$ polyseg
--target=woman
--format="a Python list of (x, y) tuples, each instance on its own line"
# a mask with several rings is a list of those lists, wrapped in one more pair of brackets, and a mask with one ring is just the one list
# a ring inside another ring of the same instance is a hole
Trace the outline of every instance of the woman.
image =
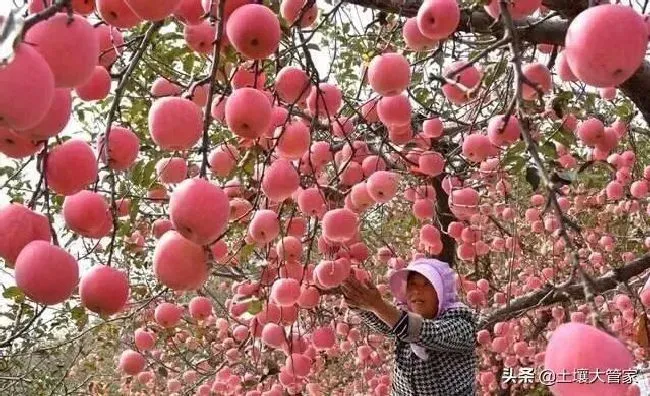
[(385, 335), (395, 337), (395, 360), (392, 389), (392, 396), (416, 395), (421, 396), (468, 396), (476, 394), (476, 359), (475, 346), (477, 319), (473, 311), (459, 301), (456, 290), (454, 273), (447, 263), (433, 259), (421, 259), (411, 262), (407, 268), (394, 272), (389, 279), (390, 290), (398, 303), (399, 308), (384, 300), (376, 287), (369, 282), (364, 286), (353, 275), (341, 286), (347, 304), (355, 310), (370, 328)]

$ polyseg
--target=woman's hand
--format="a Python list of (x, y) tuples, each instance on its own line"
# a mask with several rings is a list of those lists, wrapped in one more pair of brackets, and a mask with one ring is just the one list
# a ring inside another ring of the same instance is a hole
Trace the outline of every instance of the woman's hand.
[(363, 284), (353, 275), (345, 280), (341, 287), (347, 304), (350, 306), (359, 308), (373, 313), (379, 317), (382, 321), (392, 328), (395, 326), (400, 317), (401, 312), (391, 304), (384, 300), (379, 291), (371, 281), (368, 281)]
[(350, 306), (370, 311), (374, 311), (383, 300), (380, 292), (370, 280), (362, 284), (353, 274), (343, 282), (341, 287), (346, 303)]

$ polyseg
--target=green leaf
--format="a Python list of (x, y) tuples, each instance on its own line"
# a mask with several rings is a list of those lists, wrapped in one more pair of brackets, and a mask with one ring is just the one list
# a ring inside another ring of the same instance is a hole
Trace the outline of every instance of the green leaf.
[(164, 40), (178, 40), (183, 39), (183, 35), (177, 32), (172, 31), (163, 34), (159, 36), (159, 38), (156, 42), (160, 42)]
[(16, 286), (12, 286), (10, 287), (5, 289), (3, 293), (3, 297), (10, 299), (11, 299), (17, 302), (21, 302), (24, 301), (25, 296), (21, 289), (20, 289)]
[(13, 173), (14, 168), (10, 166), (2, 166), (4, 167), (0, 167), (0, 176), (11, 175), (9, 174)]
[(252, 315), (256, 315), (257, 313), (261, 312), (263, 308), (263, 302), (259, 300), (255, 299), (251, 301), (250, 301), (247, 312)]
[[(503, 74), (506, 69), (507, 63), (506, 61), (502, 61), (490, 67), (489, 71), (483, 83), (487, 86), (491, 85), (498, 78)], [(444, 60), (444, 56), (441, 52), (442, 57)]]
[(143, 162), (144, 161), (139, 161), (132, 167), (131, 174), (131, 179), (133, 183), (137, 185), (141, 185), (142, 178)]
[(596, 101), (597, 95), (593, 93), (586, 93), (586, 99), (584, 103), (585, 110), (589, 113), (593, 112), (595, 108)]
[(557, 154), (555, 146), (553, 143), (547, 141), (542, 145), (539, 148), (541, 153), (545, 155), (546, 157), (555, 158), (557, 157)]
[(557, 142), (560, 143), (568, 148), (576, 142), (576, 139), (574, 134), (569, 131), (568, 131), (563, 128), (562, 128), (552, 135), (552, 140)]
[(77, 320), (83, 317), (86, 313), (84, 308), (80, 306), (76, 306), (78, 307), (75, 307), (70, 311), (72, 319)]
[(78, 329), (82, 329), (88, 322), (88, 316), (84, 307), (80, 306), (76, 306), (78, 307), (75, 307), (70, 311), (71, 317), (75, 322), (76, 326), (77, 324)]
[(510, 171), (511, 174), (519, 174), (523, 169), (527, 162), (523, 157), (517, 157), (513, 163), (511, 168)]
[(554, 102), (559, 102), (562, 104), (566, 105), (574, 96), (573, 92), (571, 91), (563, 91), (556, 95), (554, 99)]
[(242, 168), (245, 174), (250, 175), (252, 175), (254, 173), (255, 163), (255, 159), (251, 156), (244, 164)]
[(513, 165), (519, 161), (525, 161), (522, 156), (522, 155), (525, 150), (525, 144), (523, 141), (519, 141), (509, 149), (502, 159), (502, 164), (504, 167), (509, 165)]
[(184, 72), (191, 74), (192, 71), (194, 67), (195, 60), (195, 56), (192, 54), (187, 54), (190, 56), (185, 56), (182, 63)]
[(52, 201), (54, 205), (61, 206), (62, 206), (65, 198), (63, 197), (65, 196), (56, 195), (55, 196), (51, 196)]
[(135, 218), (135, 216), (137, 216), (140, 202), (140, 198), (133, 198), (131, 201), (130, 210), (130, 214), (129, 214), (131, 218)]
[(255, 245), (251, 244), (252, 245), (245, 245), (240, 251), (240, 261), (245, 262), (246, 262), (254, 250), (255, 249)]
[(632, 118), (633, 114), (633, 109), (627, 101), (626, 101), (615, 107), (614, 114), (620, 118), (627, 121)]
[(152, 176), (154, 172), (156, 163), (156, 160), (152, 159), (145, 166), (143, 170), (143, 176), (142, 180), (144, 184), (148, 186), (151, 182)]
[(411, 80), (412, 84), (418, 84), (422, 82), (423, 80), (424, 74), (420, 72), (416, 72), (412, 74), (412, 78)]
[(117, 235), (120, 237), (125, 237), (131, 234), (131, 223), (125, 221), (124, 223), (123, 221), (118, 230), (118, 231)]

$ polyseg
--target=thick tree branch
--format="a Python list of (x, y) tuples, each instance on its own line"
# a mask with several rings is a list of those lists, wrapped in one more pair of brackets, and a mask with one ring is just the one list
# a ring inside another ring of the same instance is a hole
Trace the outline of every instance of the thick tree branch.
[[(568, 25), (568, 21), (554, 19), (541, 22), (541, 18), (530, 17), (524, 20), (515, 22), (521, 40), (533, 43), (546, 43), (558, 45), (563, 45)], [(461, 17), (457, 32), (490, 34), (500, 38), (504, 34), (503, 25), (495, 20), (485, 12), (476, 10), (461, 10)], [(359, 5), (363, 7), (376, 9), (408, 17), (412, 17), (416, 16), (422, 1), (418, 0), (406, 0), (403, 4), (389, 0), (347, 0), (348, 3)]]
[(551, 10), (557, 11), (563, 18), (569, 19), (573, 18), (589, 6), (589, 0), (543, 0), (542, 3), (543, 5)]
[[(520, 40), (533, 44), (548, 44), (563, 46), (569, 24), (569, 20), (556, 18), (548, 19), (529, 17), (524, 20), (513, 22)], [(650, 124), (650, 95), (646, 95), (650, 90), (650, 64), (647, 60), (642, 65), (633, 76), (620, 86), (621, 91), (632, 100), (639, 109), (647, 123)], [(461, 19), (456, 32), (490, 34), (498, 38), (502, 37), (504, 32), (503, 23), (494, 21), (486, 12), (479, 10), (461, 10)], [(402, 4), (388, 0), (346, 0), (348, 3), (410, 17), (416, 16), (422, 0), (407, 0)], [(544, 4), (564, 17), (573, 18), (588, 6), (588, 2), (584, 0), (544, 0)]]
[(626, 81), (620, 86), (621, 91), (638, 107), (647, 123), (650, 124), (650, 95), (647, 94), (650, 92), (650, 64), (648, 61), (644, 61), (641, 67)]
[(446, 232), (450, 223), (455, 220), (455, 216), (451, 212), (449, 205), (449, 198), (442, 186), (442, 181), (447, 174), (442, 174), (432, 179), (432, 184), (436, 192), (436, 211), (438, 218), (438, 222), (441, 229), (441, 238), (443, 245), (442, 252), (435, 257), (445, 262), (449, 263), (450, 267), (454, 267), (456, 252), (456, 241)]
[[(569, 302), (575, 300), (585, 299), (584, 288), (579, 283), (564, 287), (554, 287), (550, 285), (538, 290), (512, 300), (508, 306), (497, 310), (491, 313), (482, 321), (481, 328), (490, 329), (495, 323), (516, 317), (522, 313), (531, 309), (550, 305), (561, 302)], [(619, 284), (641, 274), (645, 271), (650, 268), (650, 254), (647, 254), (619, 268), (614, 269), (599, 277), (593, 279), (592, 285), (594, 293), (602, 293), (616, 288)]]

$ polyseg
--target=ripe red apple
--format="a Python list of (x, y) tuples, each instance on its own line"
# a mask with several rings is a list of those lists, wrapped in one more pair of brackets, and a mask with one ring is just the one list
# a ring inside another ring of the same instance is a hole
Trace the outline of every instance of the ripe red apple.
[(0, 152), (8, 157), (18, 159), (30, 156), (38, 152), (42, 148), (43, 144), (30, 139), (8, 128), (0, 127)]
[(96, 0), (97, 11), (100, 17), (108, 24), (117, 28), (124, 29), (129, 29), (134, 27), (140, 23), (141, 19), (128, 5), (125, 0)]
[(368, 67), (367, 75), (368, 81), (374, 91), (383, 96), (392, 96), (400, 94), (409, 86), (411, 74), (410, 66), (407, 60), (403, 55), (396, 53), (384, 53), (373, 58)]
[(288, 198), (299, 188), (300, 180), (299, 174), (290, 162), (285, 159), (278, 159), (272, 163), (266, 171), (262, 180), (262, 190), (267, 197), (276, 202), (280, 202)]
[(90, 78), (83, 84), (76, 87), (75, 92), (79, 98), (85, 101), (93, 101), (102, 100), (106, 98), (110, 92), (112, 80), (108, 71), (102, 66), (96, 66)]
[(230, 16), (226, 25), (226, 30), (228, 38), (235, 49), (249, 59), (256, 60), (261, 60), (266, 58), (275, 52), (279, 45), (281, 34), (280, 25), (277, 16), (268, 7), (258, 4), (246, 4), (236, 9)]
[(98, 170), (96, 158), (90, 146), (84, 141), (77, 139), (71, 139), (62, 144), (55, 147), (49, 154), (47, 158), (45, 175), (49, 188), (61, 195), (72, 195), (86, 188), (88, 185), (96, 180)]
[(153, 259), (153, 266), (155, 274), (159, 281), (166, 286), (174, 290), (194, 290), (200, 288), (204, 283), (208, 277), (208, 267), (206, 254), (202, 246), (196, 244), (186, 239), (180, 234), (173, 229), (164, 233), (160, 238), (155, 247)]
[(182, 21), (183, 23), (192, 25), (200, 23), (205, 13), (200, 0), (181, 0), (179, 5), (174, 12), (173, 15)]
[(246, 138), (256, 138), (260, 136), (269, 129), (271, 124), (272, 108), (266, 96), (259, 90), (252, 88), (241, 88), (233, 92), (229, 97), (225, 105), (225, 119), (229, 129), (236, 135)]
[(31, 128), (20, 131), (21, 135), (29, 138), (34, 141), (41, 141), (51, 137), (55, 136), (64, 130), (68, 123), (71, 115), (72, 98), (70, 89), (66, 88), (60, 88), (55, 90), (54, 97), (50, 107), (46, 115), (38, 124)]
[[(559, 326), (552, 334), (545, 352), (544, 367), (557, 373), (566, 370), (571, 373), (577, 369), (585, 369), (593, 373), (597, 368), (602, 372), (609, 369), (627, 370), (633, 367), (634, 359), (623, 343), (606, 333), (594, 327), (579, 323), (572, 322)], [(554, 393), (560, 395), (569, 395), (586, 394), (595, 395), (624, 394), (627, 384), (614, 382), (588, 381), (591, 383), (581, 383), (573, 381), (557, 383), (550, 386)], [(570, 349), (566, 349), (566, 345), (572, 345)], [(593, 349), (593, 345), (598, 345), (597, 349)]]
[(433, 49), (439, 40), (427, 38), (420, 30), (417, 23), (417, 17), (412, 17), (407, 19), (402, 28), (402, 36), (407, 46), (414, 51), (425, 51)]
[(126, 350), (121, 354), (118, 366), (125, 374), (130, 375), (136, 375), (140, 373), (145, 368), (146, 364), (146, 359), (139, 353), (132, 350)]
[(255, 212), (249, 225), (248, 232), (252, 239), (256, 242), (264, 244), (268, 243), (277, 237), (280, 231), (280, 226), (276, 213), (271, 210), (263, 209)]
[(184, 38), (188, 46), (194, 51), (201, 54), (208, 54), (212, 53), (214, 45), (213, 43), (216, 35), (216, 27), (206, 20), (200, 23), (192, 25), (187, 24), (184, 28)]
[(180, 6), (181, 0), (160, 0), (153, 2), (146, 0), (125, 0), (125, 2), (132, 11), (139, 17), (145, 20), (154, 21), (158, 21), (164, 19), (170, 15)]
[(13, 58), (7, 65), (0, 69), (0, 127), (6, 127), (14, 129), (27, 129), (35, 126), (44, 119), (50, 108), (54, 97), (55, 89), (54, 76), (50, 67), (42, 55), (29, 45), (22, 43), (16, 47)]
[(170, 328), (175, 326), (181, 321), (184, 309), (180, 306), (172, 303), (167, 302), (163, 302), (156, 307), (154, 314), (155, 321), (162, 326), (166, 328)]
[(225, 229), (228, 221), (230, 207), (228, 198), (221, 188), (203, 179), (187, 179), (179, 184), (170, 197), (169, 208), (170, 218), (176, 230), (183, 236), (200, 245), (206, 245), (216, 240)]
[(95, 32), (97, 36), (100, 50), (99, 61), (100, 65), (108, 69), (117, 59), (123, 50), (124, 41), (123, 34), (116, 28), (112, 26), (102, 24), (95, 27)]
[(192, 298), (189, 303), (189, 312), (192, 317), (197, 320), (204, 320), (208, 318), (212, 314), (213, 306), (211, 300), (206, 297), (199, 296)]
[(73, 88), (86, 82), (91, 76), (97, 63), (100, 52), (99, 41), (92, 26), (83, 16), (73, 15), (71, 22), (67, 13), (59, 13), (54, 16), (37, 24), (26, 33), (25, 40), (34, 45), (37, 51), (42, 55), (49, 65), (53, 73), (56, 87)]
[(312, 115), (316, 115), (323, 117), (330, 118), (337, 114), (342, 104), (342, 91), (335, 85), (327, 83), (322, 83), (317, 86), (312, 87), (309, 95), (307, 98), (307, 105), (309, 110)]
[(647, 49), (648, 39), (648, 31), (643, 19), (633, 8), (620, 4), (605, 4), (586, 9), (573, 19), (567, 31), (564, 51), (571, 70), (580, 80), (595, 87), (611, 87), (619, 85), (629, 78), (639, 67), (643, 61)]
[[(293, 25), (301, 14), (303, 9), (307, 3), (307, 0), (282, 0), (280, 7), (280, 14), (288, 23)], [(315, 21), (318, 14), (318, 8), (315, 1), (310, 7), (306, 9), (297, 25), (303, 28), (306, 28), (314, 24)]]
[(286, 66), (277, 73), (275, 83), (275, 89), (280, 99), (289, 104), (292, 104), (306, 99), (310, 92), (310, 79), (306, 72), (300, 68), (293, 66)]
[(129, 283), (126, 273), (115, 268), (99, 265), (94, 267), (82, 277), (79, 286), (79, 293), (82, 304), (91, 311), (95, 312), (101, 315), (112, 315), (121, 311), (124, 307), (129, 296)]
[(334, 209), (325, 213), (322, 222), (323, 235), (331, 241), (344, 242), (350, 240), (358, 231), (358, 216), (348, 209)]
[(421, 33), (428, 38), (438, 40), (446, 38), (456, 30), (460, 20), (460, 10), (458, 4), (455, 0), (429, 0), (421, 3), (417, 16), (417, 24)]
[(48, 219), (45, 216), (35, 212), (18, 203), (4, 205), (0, 210), (0, 257), (3, 258), (11, 269), (22, 249), (32, 241), (39, 240), (50, 242), (51, 236)]
[(51, 305), (60, 303), (71, 297), (79, 281), (79, 270), (77, 262), (74, 257), (60, 247), (52, 245), (48, 242), (40, 240), (36, 240), (23, 247), (15, 262), (15, 275), (16, 285), (29, 297), (40, 304)]
[(62, 213), (67, 227), (74, 232), (86, 237), (92, 238), (96, 238), (104, 236), (107, 229), (107, 222), (109, 231), (112, 226), (112, 222), (109, 204), (104, 196), (88, 190), (84, 190), (72, 195), (67, 196), (64, 201)]
[(105, 164), (108, 150), (108, 163), (111, 168), (118, 171), (126, 170), (131, 167), (137, 158), (140, 147), (140, 140), (136, 134), (131, 130), (127, 128), (115, 126), (111, 128), (108, 137), (109, 141), (107, 151), (105, 147), (106, 141), (104, 134), (100, 135), (97, 146), (98, 156)]
[(148, 120), (149, 128), (153, 141), (165, 151), (186, 150), (190, 148), (198, 141), (202, 134), (203, 126), (201, 109), (194, 103), (187, 99), (175, 97), (166, 97), (156, 100), (149, 110)]

